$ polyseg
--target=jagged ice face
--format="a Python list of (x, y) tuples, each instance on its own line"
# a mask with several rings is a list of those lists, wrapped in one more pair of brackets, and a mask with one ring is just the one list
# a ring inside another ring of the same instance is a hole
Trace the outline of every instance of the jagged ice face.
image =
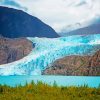
[(73, 55), (92, 55), (97, 51), (100, 49), (100, 34), (95, 34), (97, 35), (80, 36), (74, 36), (64, 37), (49, 39), (51, 38), (39, 38), (37, 37), (33, 38), (27, 37), (28, 40), (32, 41), (33, 44), (35, 44), (35, 48), (30, 52), (30, 54), (22, 59), (8, 64), (0, 65), (0, 75), (41, 75), (41, 72), (47, 68), (52, 63), (56, 60), (63, 57)]

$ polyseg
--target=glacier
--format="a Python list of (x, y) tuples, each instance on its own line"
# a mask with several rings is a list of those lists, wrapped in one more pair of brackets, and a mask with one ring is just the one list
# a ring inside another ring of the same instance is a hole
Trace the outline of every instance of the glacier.
[(27, 37), (27, 39), (31, 41), (35, 46), (29, 54), (25, 57), (17, 61), (11, 63), (0, 65), (0, 75), (41, 75), (42, 71), (46, 69), (52, 63), (56, 60), (63, 57), (73, 55), (93, 55), (96, 51), (100, 50), (100, 34), (96, 34), (92, 35), (82, 36), (80, 35), (72, 36), (56, 38), (40, 38), (36, 37), (32, 38), (33, 37)]

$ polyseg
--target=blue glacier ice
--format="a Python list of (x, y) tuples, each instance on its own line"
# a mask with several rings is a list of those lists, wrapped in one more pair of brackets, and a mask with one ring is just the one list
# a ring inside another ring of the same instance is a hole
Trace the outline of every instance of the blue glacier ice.
[(33, 44), (35, 44), (35, 49), (34, 47), (30, 54), (20, 60), (13, 62), (8, 64), (0, 65), (0, 75), (41, 75), (41, 72), (48, 67), (49, 67), (50, 64), (56, 60), (65, 56), (76, 55), (93, 55), (96, 51), (100, 50), (100, 34), (95, 34), (95, 35), (79, 36), (81, 35), (65, 37), (56, 38), (50, 39), (52, 38), (39, 38), (37, 37), (33, 38), (27, 37), (28, 40), (32, 41)]

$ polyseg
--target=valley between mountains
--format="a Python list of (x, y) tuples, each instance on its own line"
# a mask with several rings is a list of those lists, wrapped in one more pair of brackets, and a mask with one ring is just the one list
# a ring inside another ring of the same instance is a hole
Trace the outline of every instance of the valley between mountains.
[(99, 28), (98, 28), (100, 24), (96, 24), (88, 27), (81, 28), (77, 30), (73, 30), (71, 35), (71, 33), (66, 34), (71, 36), (62, 37), (51, 27), (43, 22), (39, 19), (33, 16), (28, 14), (25, 12), (21, 10), (6, 7), (0, 6), (0, 75), (66, 75), (70, 75), (93, 76), (99, 76), (100, 74), (100, 32)]

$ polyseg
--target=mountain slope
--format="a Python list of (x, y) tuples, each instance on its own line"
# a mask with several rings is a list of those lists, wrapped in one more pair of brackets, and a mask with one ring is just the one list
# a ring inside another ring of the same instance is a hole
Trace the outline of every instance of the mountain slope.
[(11, 63), (11, 62), (21, 59), (26, 56), (31, 52), (34, 45), (28, 40), (25, 38), (12, 39), (0, 37), (0, 65), (3, 64)]
[(82, 28), (71, 31), (67, 33), (61, 33), (65, 36), (72, 35), (82, 35), (95, 34), (99, 34), (100, 32), (100, 24), (95, 24), (93, 25), (92, 25)]
[(58, 35), (51, 27), (47, 25), (37, 18), (26, 13), (20, 10), (16, 10), (16, 9), (4, 7), (0, 7), (0, 35), (4, 36), (5, 37), (11, 38), (26, 37), (41, 37), (54, 38), (58, 37)]
[(74, 76), (72, 75), (85, 76), (94, 76), (92, 75), (97, 76), (99, 76), (100, 74), (100, 50), (98, 51), (92, 56), (86, 55), (88, 56), (83, 56), (75, 55), (67, 56), (63, 58), (56, 60), (53, 64), (52, 63), (50, 67), (43, 71), (43, 74), (50, 75), (67, 75), (67, 76), (69, 75)]

